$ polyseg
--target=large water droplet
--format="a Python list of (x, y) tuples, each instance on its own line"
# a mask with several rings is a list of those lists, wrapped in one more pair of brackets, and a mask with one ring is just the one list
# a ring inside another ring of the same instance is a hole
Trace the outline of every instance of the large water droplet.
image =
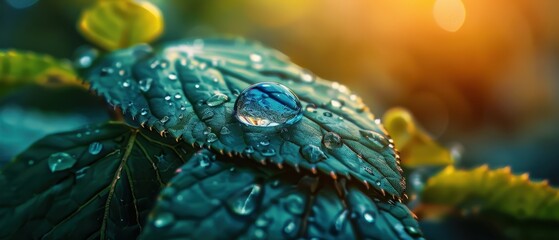
[(76, 159), (71, 156), (67, 153), (63, 152), (58, 152), (60, 153), (55, 153), (50, 155), (48, 159), (49, 170), (50, 168), (51, 172), (53, 172), (65, 170), (70, 168), (74, 166), (77, 161)]
[(173, 214), (166, 212), (165, 212), (157, 215), (156, 218), (153, 222), (154, 226), (158, 228), (161, 228), (167, 226), (173, 222), (174, 221), (174, 217)]
[(242, 123), (249, 126), (267, 127), (289, 125), (296, 123), (302, 118), (302, 107), (300, 101), (290, 89), (283, 85), (277, 83), (267, 82), (255, 84), (247, 88), (240, 94), (235, 103), (234, 113), (236, 118)]
[(103, 147), (104, 146), (100, 143), (98, 142), (94, 142), (90, 144), (88, 150), (91, 155), (96, 155), (100, 153)]
[(139, 80), (138, 84), (141, 91), (146, 92), (150, 90), (153, 80), (152, 78), (148, 78), (140, 80)]
[(315, 163), (323, 160), (327, 158), (326, 154), (319, 147), (315, 145), (310, 144), (302, 147), (300, 151), (302, 155), (307, 161), (311, 163)]
[(235, 197), (228, 201), (229, 206), (233, 212), (239, 215), (250, 215), (257, 208), (260, 203), (261, 195), (262, 191), (261, 186), (255, 184), (252, 186), (245, 189), (239, 194)]
[(322, 142), (325, 147), (329, 149), (331, 149), (338, 148), (342, 146), (342, 140), (340, 136), (336, 133), (332, 132), (327, 132), (323, 137)]
[(211, 107), (218, 106), (224, 103), (229, 100), (229, 97), (226, 95), (220, 92), (216, 92), (215, 94), (206, 100), (206, 104)]

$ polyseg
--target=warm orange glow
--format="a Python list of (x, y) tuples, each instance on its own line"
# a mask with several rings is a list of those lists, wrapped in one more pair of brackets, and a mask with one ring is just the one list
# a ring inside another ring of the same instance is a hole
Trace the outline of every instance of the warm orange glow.
[(461, 0), (436, 0), (433, 10), (433, 14), (436, 22), (440, 27), (447, 31), (451, 32), (455, 32), (461, 28), (464, 23), (465, 19), (466, 13), (464, 5)]

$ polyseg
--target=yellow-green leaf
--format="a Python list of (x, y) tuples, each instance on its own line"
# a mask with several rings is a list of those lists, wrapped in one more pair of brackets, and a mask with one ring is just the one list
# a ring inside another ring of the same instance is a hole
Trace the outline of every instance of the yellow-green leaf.
[(76, 74), (69, 61), (56, 59), (48, 55), (40, 54), (29, 52), (14, 50), (0, 50), (0, 95), (11, 90), (16, 87), (31, 84), (38, 84), (47, 86), (62, 85), (80, 85), (81, 83), (77, 78)]
[(150, 3), (145, 1), (98, 1), (97, 3), (83, 12), (79, 21), (79, 31), (89, 40), (101, 47), (110, 50), (126, 47), (139, 43), (147, 43), (152, 41), (162, 33), (163, 29), (163, 18), (161, 13), (157, 7)]
[(472, 170), (457, 170), (453, 166), (449, 166), (437, 175), (429, 179), (422, 194), (422, 202), (428, 204), (444, 205), (464, 210), (471, 209), (482, 212), (492, 212), (507, 215), (519, 220), (525, 220), (530, 219), (534, 220), (555, 221), (559, 221), (559, 190), (549, 186), (547, 181), (536, 182), (530, 181), (527, 174), (517, 175), (513, 175), (508, 167), (490, 171), (486, 165)]
[(421, 129), (413, 118), (410, 112), (401, 108), (392, 108), (384, 114), (383, 119), (385, 127), (393, 139), (396, 146), (399, 150), (402, 164), (407, 167), (430, 166), (444, 166), (452, 164), (454, 162), (451, 154), (449, 150), (443, 147), (428, 135), (428, 133)]

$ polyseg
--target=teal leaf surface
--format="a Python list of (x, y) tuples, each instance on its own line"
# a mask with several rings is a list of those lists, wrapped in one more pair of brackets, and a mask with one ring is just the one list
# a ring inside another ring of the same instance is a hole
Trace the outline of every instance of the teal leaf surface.
[(0, 187), (3, 191), (0, 195), (0, 239), (131, 239), (137, 237), (141, 230), (148, 213), (152, 208), (160, 189), (171, 179), (176, 169), (188, 159), (193, 151), (190, 147), (179, 146), (172, 140), (162, 138), (147, 131), (137, 130), (120, 123), (107, 123), (71, 132), (51, 135), (35, 143), (31, 147), (0, 170)]
[[(174, 42), (155, 49), (147, 45), (140, 45), (108, 54), (84, 74), (84, 79), (89, 82), (93, 91), (102, 96), (112, 105), (121, 108), (128, 118), (138, 124), (195, 146), (208, 148), (222, 155), (243, 157), (262, 164), (282, 168), (286, 166), (295, 170), (330, 176), (335, 179), (344, 178), (363, 184), (368, 188), (373, 188), (378, 196), (387, 194), (392, 198), (400, 199), (405, 188), (397, 153), (390, 137), (359, 98), (342, 85), (321, 79), (310, 72), (290, 62), (288, 58), (278, 52), (244, 40), (197, 40)], [(285, 85), (297, 95), (304, 109), (302, 119), (295, 124), (273, 128), (245, 126), (234, 117), (234, 106), (240, 92), (252, 85), (260, 82), (276, 82)]]
[(257, 164), (240, 160), (228, 159), (223, 161), (207, 150), (202, 150), (184, 165), (161, 193), (158, 201), (139, 239), (422, 239), (418, 224), (411, 213), (404, 204), (392, 201), (384, 201), (366, 196), (363, 192), (363, 186), (344, 181), (337, 181), (312, 175), (303, 175), (290, 171), (268, 170)]

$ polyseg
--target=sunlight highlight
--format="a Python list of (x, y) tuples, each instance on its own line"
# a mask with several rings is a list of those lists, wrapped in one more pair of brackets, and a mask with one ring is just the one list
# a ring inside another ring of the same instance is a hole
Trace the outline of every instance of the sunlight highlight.
[(443, 29), (450, 32), (455, 32), (461, 28), (464, 23), (465, 19), (466, 13), (464, 5), (461, 0), (436, 0), (433, 9), (433, 13), (436, 23)]

